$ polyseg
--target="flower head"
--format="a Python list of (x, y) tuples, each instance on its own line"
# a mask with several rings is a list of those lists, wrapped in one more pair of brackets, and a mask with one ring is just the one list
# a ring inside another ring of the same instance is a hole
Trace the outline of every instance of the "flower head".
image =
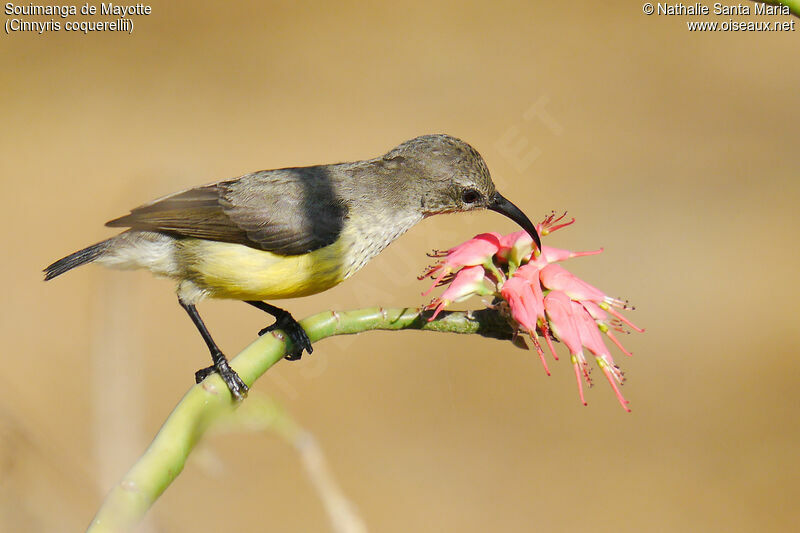
[[(583, 388), (584, 381), (591, 387), (590, 369), (584, 349), (594, 357), (595, 362), (604, 374), (623, 408), (630, 411), (619, 387), (624, 381), (624, 375), (615, 362), (603, 339), (604, 334), (626, 355), (631, 355), (612, 332), (627, 332), (625, 325), (639, 332), (644, 331), (621, 314), (621, 310), (633, 309), (624, 301), (610, 296), (574, 275), (558, 264), (572, 258), (602, 253), (602, 249), (584, 252), (574, 252), (546, 246), (536, 255), (531, 237), (523, 231), (510, 234), (484, 233), (443, 253), (435, 254), (440, 260), (419, 278), (430, 276), (435, 280), (428, 292), (437, 286), (449, 283), (448, 287), (440, 297), (433, 300), (426, 308), (436, 310), (428, 320), (433, 320), (446, 306), (474, 295), (494, 297), (493, 307), (505, 314), (517, 335), (526, 334), (532, 340), (546, 372), (550, 374), (539, 339), (544, 338), (554, 358), (558, 360), (553, 340), (561, 341), (568, 349), (578, 384), (580, 401), (586, 404)], [(558, 217), (552, 214), (535, 228), (542, 237), (573, 223), (574, 219), (564, 222), (565, 214)]]

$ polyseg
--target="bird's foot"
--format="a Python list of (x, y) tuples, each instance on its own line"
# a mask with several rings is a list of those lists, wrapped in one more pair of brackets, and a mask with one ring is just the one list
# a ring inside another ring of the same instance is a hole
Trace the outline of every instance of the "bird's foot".
[(314, 351), (311, 342), (307, 334), (300, 324), (295, 320), (289, 312), (282, 310), (276, 317), (275, 323), (258, 331), (260, 336), (277, 329), (284, 331), (292, 343), (292, 347), (284, 357), (288, 360), (299, 360), (304, 350), (310, 354)]
[(223, 359), (214, 365), (198, 370), (195, 374), (196, 383), (200, 383), (210, 375), (214, 373), (218, 373), (225, 383), (235, 401), (239, 402), (246, 398), (249, 390), (247, 386), (235, 371), (231, 368), (226, 360)]

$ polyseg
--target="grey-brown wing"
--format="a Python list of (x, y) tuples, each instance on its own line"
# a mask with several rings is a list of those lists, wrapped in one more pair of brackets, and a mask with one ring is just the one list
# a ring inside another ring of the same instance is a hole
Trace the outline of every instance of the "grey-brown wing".
[(331, 178), (330, 166), (318, 166), (257, 172), (240, 178), (184, 191), (155, 201), (132, 210), (130, 214), (108, 222), (108, 226), (163, 232), (185, 236), (240, 244), (284, 255), (298, 255), (332, 244), (341, 233), (347, 214), (347, 206), (337, 194)]

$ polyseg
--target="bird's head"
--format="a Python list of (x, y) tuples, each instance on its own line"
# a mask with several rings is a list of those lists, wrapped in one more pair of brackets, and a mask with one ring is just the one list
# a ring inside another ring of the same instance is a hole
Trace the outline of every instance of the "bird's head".
[(470, 211), (480, 209), (489, 209), (502, 214), (513, 220), (528, 232), (540, 250), (540, 240), (534, 225), (522, 211), (496, 191), (488, 169), (481, 155), (470, 145), (456, 138), (441, 133), (417, 137), (403, 143), (382, 156), (381, 161), (385, 166), (400, 168), (405, 179), (403, 195), (407, 197), (411, 193), (415, 208), (421, 210), (423, 216), (446, 213)]

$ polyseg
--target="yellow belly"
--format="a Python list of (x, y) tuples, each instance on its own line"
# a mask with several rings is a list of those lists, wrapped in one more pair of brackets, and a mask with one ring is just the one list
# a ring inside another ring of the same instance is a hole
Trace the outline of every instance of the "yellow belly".
[(196, 239), (180, 240), (179, 261), (185, 270), (185, 275), (212, 297), (248, 300), (264, 300), (288, 298), (310, 295), (329, 289), (344, 280), (349, 274), (346, 245), (342, 240), (307, 254), (292, 256), (283, 256), (241, 245)]

